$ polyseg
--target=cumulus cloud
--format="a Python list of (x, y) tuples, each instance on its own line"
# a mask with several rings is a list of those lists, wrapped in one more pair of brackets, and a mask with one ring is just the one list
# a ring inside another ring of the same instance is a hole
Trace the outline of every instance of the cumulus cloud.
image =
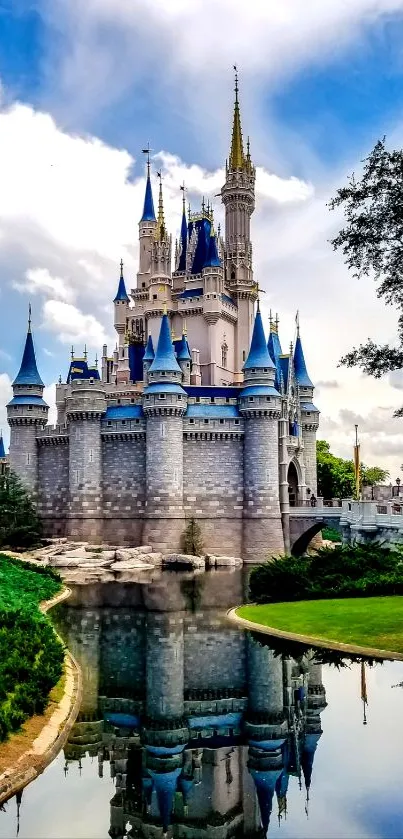
[(52, 276), (47, 268), (36, 268), (34, 269), (28, 269), (22, 282), (14, 282), (14, 287), (21, 292), (28, 292), (32, 294), (42, 293), (71, 303), (75, 296), (74, 288), (68, 287), (65, 280), (57, 276)]
[(13, 394), (12, 391), (12, 385), (10, 377), (6, 373), (2, 372), (0, 375), (0, 429), (3, 433), (6, 445), (8, 445), (9, 433), (8, 429), (6, 405), (11, 399)]
[(336, 389), (340, 387), (340, 383), (335, 379), (331, 379), (333, 380), (319, 380), (315, 383), (317, 388), (332, 389)]
[(76, 306), (61, 301), (53, 300), (49, 300), (45, 302), (43, 309), (43, 326), (50, 331), (56, 333), (62, 343), (69, 344), (77, 343), (98, 349), (107, 341), (107, 336), (102, 325), (93, 315), (85, 314), (79, 310)]

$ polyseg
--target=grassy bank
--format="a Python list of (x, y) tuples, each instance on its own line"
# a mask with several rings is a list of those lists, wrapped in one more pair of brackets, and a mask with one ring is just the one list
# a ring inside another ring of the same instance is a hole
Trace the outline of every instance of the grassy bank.
[(63, 666), (63, 648), (55, 635), (48, 619), (39, 612), (38, 606), (41, 601), (52, 598), (61, 588), (61, 581), (53, 569), (40, 567), (0, 554), (0, 741), (5, 740), (10, 732), (16, 731), (26, 719), (34, 714), (42, 714), (47, 705), (50, 691), (61, 677)]
[(322, 640), (386, 650), (403, 654), (403, 596), (386, 596), (384, 597), (365, 597), (276, 603), (260, 605), (245, 605), (235, 610), (238, 616), (261, 625)]

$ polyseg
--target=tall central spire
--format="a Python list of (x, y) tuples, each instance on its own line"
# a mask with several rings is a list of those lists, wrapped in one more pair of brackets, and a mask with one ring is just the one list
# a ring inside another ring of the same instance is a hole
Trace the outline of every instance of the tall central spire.
[(235, 97), (232, 132), (231, 147), (229, 161), (229, 166), (230, 170), (245, 168), (245, 158), (243, 146), (240, 112), (238, 94), (238, 74), (236, 66), (234, 64), (235, 76)]
[(156, 237), (160, 242), (166, 238), (166, 233), (164, 215), (163, 201), (162, 184), (162, 176), (161, 172), (158, 172), (159, 182), (159, 196), (158, 209), (157, 226)]

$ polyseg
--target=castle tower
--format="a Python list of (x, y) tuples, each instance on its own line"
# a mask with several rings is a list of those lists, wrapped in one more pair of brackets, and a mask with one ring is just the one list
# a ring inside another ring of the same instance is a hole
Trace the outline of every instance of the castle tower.
[(297, 315), (297, 334), (294, 352), (294, 365), (295, 377), (298, 387), (298, 393), (300, 402), (300, 406), (302, 430), (302, 435), (304, 446), (305, 478), (306, 487), (311, 490), (311, 494), (317, 495), (317, 472), (316, 449), (316, 435), (319, 425), (319, 412), (313, 403), (314, 386), (308, 374), (306, 365), (300, 336), (299, 321)]
[(157, 299), (161, 301), (167, 301), (171, 293), (171, 256), (172, 238), (167, 232), (165, 224), (162, 187), (162, 180), (160, 176), (158, 215), (155, 232), (151, 245), (151, 269), (150, 284), (149, 291), (151, 300)]
[(20, 478), (30, 492), (35, 493), (38, 488), (38, 454), (36, 437), (38, 431), (42, 430), (47, 423), (48, 415), (48, 406), (43, 398), (44, 385), (38, 371), (31, 328), (31, 305), (29, 308), (28, 329), (20, 369), (13, 383), (13, 397), (7, 406), (7, 417), (10, 428), (10, 467)]
[(155, 214), (152, 190), (150, 176), (150, 162), (148, 153), (147, 164), (147, 172), (145, 196), (142, 216), (139, 223), (139, 270), (137, 274), (137, 289), (145, 289), (149, 288), (151, 268), (151, 248), (157, 226), (157, 220)]
[(143, 375), (144, 381), (146, 384), (148, 375), (148, 371), (153, 361), (155, 356), (152, 338), (151, 333), (148, 337), (147, 343), (145, 351), (143, 358)]
[(181, 228), (179, 248), (179, 257), (177, 265), (176, 271), (185, 273), (187, 266), (188, 233), (187, 224), (185, 202), (185, 193), (183, 196), (183, 204), (182, 215)]
[(146, 420), (146, 509), (143, 538), (144, 542), (163, 550), (179, 548), (184, 526), (183, 495), (183, 416), (186, 410), (187, 396), (181, 385), (182, 371), (174, 354), (168, 317), (166, 313), (162, 317), (160, 331), (156, 353), (148, 372), (148, 384), (143, 393), (143, 408)]
[(182, 371), (183, 379), (183, 383), (187, 385), (191, 384), (190, 383), (191, 363), (191, 357), (185, 331), (183, 331), (177, 354), (177, 359), (180, 367)]
[(280, 395), (274, 386), (275, 367), (267, 348), (260, 310), (258, 306), (249, 354), (244, 366), (244, 385), (239, 398), (239, 410), (245, 421), (244, 450), (244, 534), (243, 555), (245, 562), (265, 562), (271, 556), (285, 551), (280, 512), (279, 493), (278, 421), (280, 416), (281, 402)]
[(225, 207), (225, 263), (226, 283), (238, 305), (238, 319), (235, 340), (235, 382), (242, 382), (242, 369), (250, 343), (253, 318), (253, 305), (257, 298), (256, 287), (253, 282), (252, 249), (250, 234), (250, 219), (255, 206), (255, 168), (252, 164), (248, 139), (247, 153), (244, 152), (238, 94), (238, 77), (236, 72), (235, 79), (235, 97), (230, 155), (226, 165), (226, 179), (221, 191), (222, 200)]
[(97, 543), (102, 541), (103, 521), (102, 482), (101, 418), (106, 410), (105, 384), (98, 378), (78, 378), (71, 381), (69, 393), (66, 400), (66, 414), (69, 430), (69, 511), (67, 524), (70, 537)]
[(279, 325), (278, 315), (273, 321), (270, 311), (270, 329), (268, 343), (268, 350), (271, 358), (276, 368), (274, 384), (282, 397), (281, 402), (281, 413), (279, 423), (279, 496), (284, 543), (285, 554), (290, 554), (289, 498), (288, 471), (289, 458), (288, 453), (289, 422), (287, 404), (284, 394), (284, 383), (282, 377), (280, 357), (282, 357), (282, 349), (278, 331)]
[(120, 275), (117, 293), (114, 299), (114, 326), (118, 334), (118, 341), (119, 345), (118, 352), (118, 377), (119, 381), (124, 382), (128, 381), (130, 376), (128, 356), (128, 348), (126, 338), (126, 328), (129, 298), (127, 294), (125, 282), (123, 274), (123, 262), (121, 259), (120, 266)]

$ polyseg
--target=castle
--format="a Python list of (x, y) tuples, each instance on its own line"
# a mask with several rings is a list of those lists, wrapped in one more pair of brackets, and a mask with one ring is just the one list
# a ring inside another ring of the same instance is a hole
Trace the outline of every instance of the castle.
[(225, 232), (214, 231), (212, 208), (203, 201), (199, 212), (186, 211), (184, 190), (182, 223), (172, 271), (172, 239), (165, 226), (162, 183), (160, 176), (158, 209), (155, 213), (148, 153), (144, 208), (139, 224), (139, 267), (136, 286), (128, 295), (122, 265), (113, 310), (118, 343), (111, 357), (104, 345), (101, 371), (86, 358), (72, 355), (67, 381), (56, 386), (57, 426), (47, 426), (48, 407), (43, 399), (44, 386), (37, 368), (30, 321), (21, 366), (13, 385), (14, 396), (7, 407), (10, 429), (10, 465), (34, 494), (47, 536), (64, 536), (96, 543), (149, 544), (161, 550), (178, 549), (188, 519), (199, 521), (206, 551), (242, 556), (245, 561), (262, 561), (270, 554), (289, 550), (289, 507), (316, 494), (316, 435), (319, 413), (313, 402), (314, 388), (307, 371), (298, 325), (296, 338), (288, 353), (282, 353), (277, 320), (270, 319), (270, 334), (266, 340), (254, 277), (250, 223), (255, 204), (255, 169), (247, 140), (246, 153), (243, 141), (236, 76), (231, 146), (220, 196), (225, 208)]

